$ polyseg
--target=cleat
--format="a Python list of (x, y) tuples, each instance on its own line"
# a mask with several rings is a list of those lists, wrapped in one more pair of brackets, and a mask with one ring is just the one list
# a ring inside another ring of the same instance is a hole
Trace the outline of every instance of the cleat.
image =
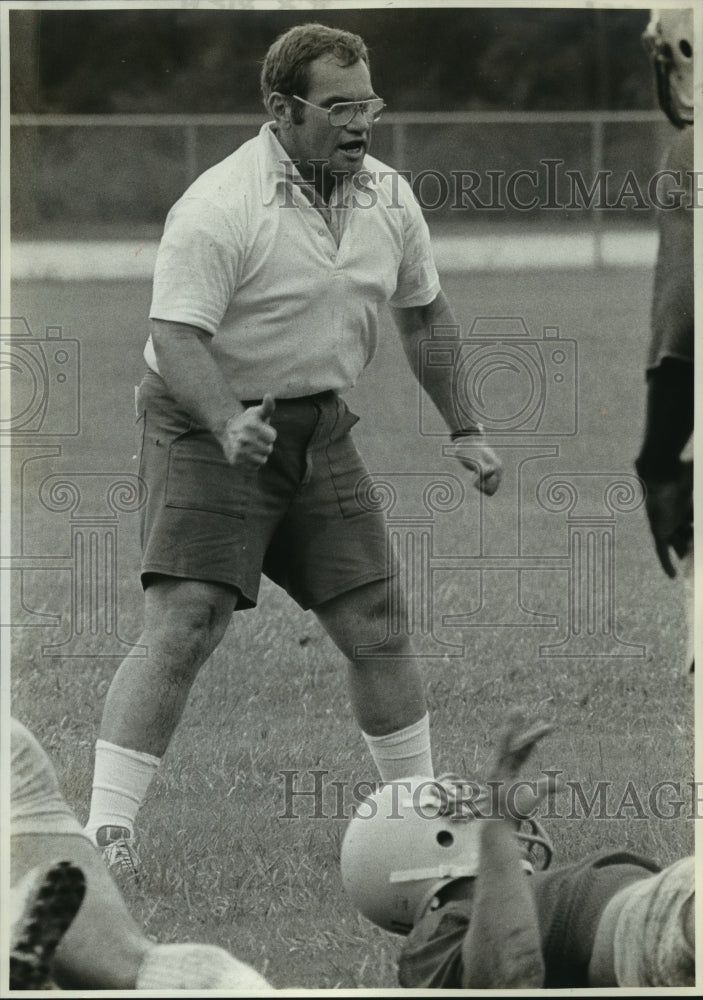
[(14, 990), (41, 990), (54, 988), (52, 965), (56, 949), (73, 921), (82, 903), (86, 888), (85, 878), (81, 869), (65, 861), (53, 865), (43, 874), (35, 868), (17, 885), (11, 888), (12, 909), (19, 911), (13, 922), (10, 953), (10, 988)]
[(139, 873), (139, 859), (129, 831), (126, 827), (106, 825), (99, 828), (96, 833), (96, 843), (105, 863), (112, 874), (118, 877), (136, 878)]

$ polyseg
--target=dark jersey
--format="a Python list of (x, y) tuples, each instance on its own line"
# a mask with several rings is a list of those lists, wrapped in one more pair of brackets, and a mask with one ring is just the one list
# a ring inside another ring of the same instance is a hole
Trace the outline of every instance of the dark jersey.
[[(608, 901), (624, 886), (660, 870), (658, 865), (641, 857), (627, 853), (600, 852), (578, 862), (525, 876), (531, 880), (536, 900), (545, 968), (545, 988), (587, 987), (589, 964), (598, 923)], [(399, 982), (402, 987), (459, 989), (463, 984), (462, 944), (469, 922), (472, 904), (469, 900), (451, 900), (439, 909), (428, 911), (408, 935), (399, 962)]]
[(659, 245), (654, 282), (651, 321), (651, 337), (647, 366), (649, 370), (658, 366), (664, 358), (674, 358), (692, 363), (694, 358), (694, 304), (693, 213), (691, 205), (691, 173), (693, 169), (693, 127), (683, 130), (672, 142), (665, 169), (673, 174), (664, 177), (659, 185), (662, 206), (672, 203), (676, 207), (658, 209), (659, 223)]

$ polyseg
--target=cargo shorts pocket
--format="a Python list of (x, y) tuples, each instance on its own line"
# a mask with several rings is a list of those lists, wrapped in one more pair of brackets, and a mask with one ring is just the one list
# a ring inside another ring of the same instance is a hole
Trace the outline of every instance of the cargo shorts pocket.
[(173, 440), (169, 447), (165, 494), (166, 507), (182, 508), (214, 513), (238, 519), (244, 519), (256, 482), (256, 472), (242, 472), (233, 468), (225, 459), (218, 443), (207, 430), (196, 428), (184, 432)]
[(364, 486), (368, 481), (368, 472), (349, 431), (361, 419), (350, 410), (344, 400), (340, 399), (338, 420), (327, 448), (327, 459), (330, 476), (337, 498), (342, 516), (346, 519), (369, 513), (369, 506), (363, 502), (364, 494)]

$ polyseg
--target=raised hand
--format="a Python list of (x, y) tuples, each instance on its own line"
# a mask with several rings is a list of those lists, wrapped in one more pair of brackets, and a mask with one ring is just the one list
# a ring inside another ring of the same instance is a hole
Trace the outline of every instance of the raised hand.
[(514, 710), (510, 715), (500, 731), (495, 750), (487, 771), (489, 781), (498, 785), (498, 798), (502, 813), (516, 822), (532, 815), (544, 799), (560, 791), (559, 772), (551, 771), (535, 781), (517, 781), (523, 766), (527, 761), (537, 743), (556, 728), (551, 723), (539, 722), (528, 725), (521, 710)]
[(516, 778), (538, 742), (555, 729), (554, 725), (547, 722), (527, 723), (522, 711), (518, 709), (511, 712), (499, 733), (495, 751), (488, 769), (488, 775), (490, 780), (504, 780)]

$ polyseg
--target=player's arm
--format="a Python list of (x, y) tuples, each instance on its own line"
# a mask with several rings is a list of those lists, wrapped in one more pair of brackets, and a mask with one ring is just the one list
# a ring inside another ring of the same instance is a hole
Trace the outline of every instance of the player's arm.
[(151, 335), (160, 374), (173, 396), (198, 424), (209, 429), (221, 444), (226, 458), (230, 463), (257, 466), (265, 463), (272, 449), (277, 433), (268, 423), (274, 408), (273, 397), (267, 396), (261, 405), (245, 408), (233, 394), (210, 351), (211, 335), (204, 331), (186, 324), (153, 319), (151, 323)]
[[(537, 911), (529, 875), (524, 871), (518, 840), (515, 834), (516, 818), (510, 815), (508, 791), (534, 746), (552, 728), (545, 724), (527, 729), (521, 717), (516, 713), (510, 719), (500, 737), (495, 759), (490, 771), (490, 780), (498, 784), (499, 815), (480, 819), (481, 831), (480, 873), (477, 879), (469, 926), (462, 945), (463, 987), (473, 989), (539, 988), (543, 986), (545, 973)], [(553, 784), (541, 782), (531, 807), (535, 808), (540, 796), (554, 791)]]
[(475, 486), (490, 496), (495, 493), (501, 481), (503, 469), (500, 459), (488, 444), (477, 420), (465, 419), (459, 424), (453, 395), (455, 391), (451, 366), (423, 366), (421, 348), (423, 343), (431, 338), (433, 326), (446, 325), (456, 326), (456, 320), (444, 293), (440, 291), (436, 298), (427, 305), (391, 309), (411, 370), (442, 416), (450, 433), (457, 434), (455, 456), (465, 467), (476, 473)]
[(528, 875), (523, 868), (512, 824), (508, 820), (480, 819), (484, 826), (481, 839), (481, 873), (477, 880), (470, 924), (462, 945), (463, 971), (463, 987), (469, 989), (496, 989), (541, 988), (544, 983), (544, 967), (536, 906)]

